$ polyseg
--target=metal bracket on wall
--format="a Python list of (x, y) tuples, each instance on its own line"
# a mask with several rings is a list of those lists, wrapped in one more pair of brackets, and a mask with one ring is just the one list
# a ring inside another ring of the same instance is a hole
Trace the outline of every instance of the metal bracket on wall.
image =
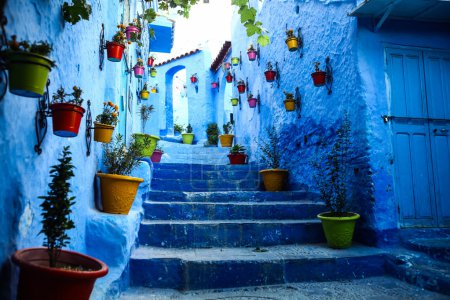
[(299, 119), (301, 118), (302, 104), (301, 99), (301, 95), (299, 89), (299, 87), (296, 87), (295, 92), (295, 97), (296, 111)]
[(259, 67), (260, 65), (260, 47), (258, 43), (257, 44), (257, 50), (256, 48), (257, 56), (257, 63)]
[[(0, 101), (3, 100), (7, 90), (8, 80), (8, 76), (6, 71), (7, 69), (6, 61), (1, 56), (0, 58)], [(1, 28), (0, 43), (0, 50), (5, 50), (8, 46), (7, 42), (7, 38), (5, 28), (4, 28), (7, 23), (7, 19), (2, 13), (0, 23)]]
[(241, 103), (241, 94), (238, 95), (239, 103), (239, 110), (242, 110)]
[(104, 36), (104, 25), (102, 22), (102, 28), (100, 33), (99, 52), (99, 68), (101, 72), (103, 69), (104, 59), (106, 46)]
[(280, 71), (278, 66), (278, 62), (275, 62), (275, 72), (276, 70), (275, 81), (276, 82), (278, 89), (280, 86)]
[(258, 110), (258, 114), (260, 114), (260, 112), (261, 100), (259, 91), (258, 89), (257, 102)]
[(91, 130), (95, 128), (93, 127), (92, 126), (92, 121), (91, 106), (91, 102), (89, 99), (87, 102), (86, 119), (85, 123), (86, 121), (85, 137), (87, 150), (86, 152), (86, 156), (90, 156), (91, 150), (92, 137)]
[(235, 87), (236, 85), (236, 75), (234, 69), (232, 72), (233, 79), (233, 83)]
[(326, 59), (326, 66), (325, 70), (326, 74), (326, 87), (328, 91), (328, 95), (330, 95), (332, 93), (333, 75), (333, 70), (330, 63), (330, 59), (328, 56)]
[(42, 97), (38, 98), (38, 108), (35, 114), (35, 131), (37, 140), (37, 144), (34, 146), (34, 150), (39, 156), (42, 152), (41, 146), (46, 135), (48, 127), (47, 118), (52, 116), (51, 111), (49, 108), (50, 104), (49, 93), (48, 91), (50, 83), (50, 80), (48, 80), (46, 85), (46, 89)]
[(242, 51), (240, 51), (239, 60), (239, 69), (242, 70)]
[(298, 50), (300, 54), (300, 58), (304, 57), (303, 56), (303, 36), (301, 31), (301, 27), (299, 27), (297, 32), (298, 46)]

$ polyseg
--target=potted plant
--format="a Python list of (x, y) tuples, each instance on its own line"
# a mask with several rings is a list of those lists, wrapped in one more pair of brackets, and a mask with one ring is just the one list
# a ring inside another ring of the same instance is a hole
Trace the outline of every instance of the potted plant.
[(239, 99), (237, 98), (232, 98), (230, 99), (232, 106), (237, 106), (239, 102)]
[(231, 60), (231, 64), (234, 66), (238, 66), (240, 61), (239, 57), (232, 57)]
[(248, 47), (247, 53), (249, 61), (255, 61), (257, 57), (257, 51), (254, 49), (253, 44), (250, 44), (249, 49)]
[(246, 148), (244, 146), (237, 144), (230, 148), (230, 153), (227, 155), (229, 159), (231, 165), (240, 164), (245, 164), (247, 160), (247, 156), (245, 153)]
[(156, 57), (152, 55), (151, 54), (148, 58), (147, 65), (149, 67), (153, 67)]
[(151, 157), (151, 161), (155, 163), (159, 163), (161, 160), (162, 156), (164, 153), (164, 152), (161, 146), (157, 145), (156, 148), (153, 153)]
[(158, 87), (157, 83), (156, 85), (151, 87), (151, 93), (154, 93), (152, 94), (157, 93), (158, 93), (158, 89), (157, 85)]
[(9, 91), (13, 94), (25, 97), (36, 98), (41, 97), (44, 93), (49, 73), (55, 65), (48, 57), (52, 50), (51, 44), (42, 41), (40, 42), (30, 44), (26, 41), (18, 42), (15, 35), (13, 35), (12, 40), (8, 42), (9, 49), (1, 52), (1, 56), (5, 59), (9, 73)]
[(267, 82), (273, 82), (275, 80), (277, 73), (274, 69), (273, 71), (273, 67), (270, 61), (269, 63), (268, 61), (266, 71), (264, 72), (265, 76)]
[(219, 136), (220, 142), (222, 147), (231, 147), (233, 142), (234, 135), (232, 134), (231, 133), (233, 129), (233, 123), (229, 122), (225, 123), (227, 124), (223, 124), (223, 130), (224, 134), (220, 135)]
[(141, 91), (140, 92), (140, 99), (143, 100), (148, 100), (149, 96), (148, 85), (149, 84), (145, 83)]
[(290, 30), (286, 30), (287, 39), (285, 41), (288, 47), (288, 49), (290, 52), (297, 51), (298, 47), (299, 47), (299, 43), (298, 39), (294, 34), (292, 29), (288, 29)]
[(192, 124), (188, 124), (186, 128), (184, 133), (182, 133), (182, 139), (184, 144), (192, 144), (193, 142), (194, 136), (193, 129), (191, 125)]
[(226, 76), (225, 76), (227, 83), (231, 83), (233, 81), (233, 77), (230, 71), (228, 71)]
[(223, 67), (225, 70), (229, 70), (231, 67), (231, 63), (229, 62), (224, 62), (223, 65)]
[(239, 93), (241, 94), (245, 93), (246, 87), (244, 80), (240, 79), (237, 83), (237, 88)]
[(217, 124), (215, 123), (211, 123), (207, 125), (207, 131), (206, 129), (207, 137), (207, 146), (217, 146), (218, 144), (219, 136), (220, 132)]
[(325, 85), (326, 77), (326, 72), (320, 70), (319, 68), (320, 62), (315, 62), (315, 73), (314, 71), (311, 75), (315, 86), (318, 87)]
[(192, 74), (190, 78), (191, 83), (195, 84), (196, 83), (198, 82), (198, 78), (196, 73), (194, 74)]
[(284, 91), (282, 92), (284, 93), (286, 98), (285, 97), (284, 104), (286, 111), (294, 111), (296, 106), (296, 101), (295, 101), (293, 93), (288, 93)]
[[(156, 147), (157, 142), (160, 138), (158, 136), (142, 133), (134, 133), (133, 136), (136, 142), (141, 148), (141, 152), (142, 156), (151, 157), (152, 154)], [(151, 115), (154, 110), (154, 105), (147, 105), (142, 104), (140, 108), (139, 112), (141, 119), (143, 132), (145, 132), (145, 126)]]
[(348, 198), (348, 175), (352, 172), (350, 164), (353, 158), (351, 155), (351, 124), (346, 113), (341, 125), (336, 132), (336, 138), (331, 148), (331, 151), (327, 151), (327, 155), (316, 158), (312, 163), (313, 166), (316, 170), (314, 177), (321, 198), (326, 204), (329, 212), (320, 213), (317, 217), (321, 220), (328, 246), (334, 248), (347, 248), (351, 246), (356, 221), (360, 218), (360, 214), (346, 211)]
[(129, 23), (125, 30), (126, 38), (128, 41), (137, 42), (140, 40), (141, 36), (142, 26), (140, 21), (139, 18), (135, 18), (132, 22)]
[(125, 26), (122, 24), (118, 24), (120, 25), (117, 25), (118, 30), (112, 39), (114, 41), (110, 42), (108, 40), (106, 44), (107, 50), (107, 59), (110, 61), (115, 62), (119, 62), (122, 60), (123, 52), (125, 48), (126, 44), (130, 44), (132, 42), (127, 42), (125, 31)]
[[(78, 135), (79, 127), (85, 110), (82, 106), (83, 99), (81, 98), (82, 90), (74, 85), (72, 94), (66, 94), (64, 89), (61, 86), (53, 96), (53, 100), (49, 107), (52, 113), (53, 133), (58, 136), (63, 137), (74, 137)], [(73, 98), (66, 100), (66, 96), (72, 96)]]
[(211, 85), (212, 90), (213, 89), (217, 89), (219, 85), (218, 82), (212, 82)]
[(151, 67), (153, 68), (150, 68), (149, 73), (150, 71), (150, 76), (153, 78), (157, 76), (157, 71), (155, 67)]
[(135, 77), (138, 78), (142, 78), (145, 71), (144, 64), (143, 65), (143, 60), (140, 58), (138, 58), (137, 62), (133, 68)]
[(140, 183), (144, 181), (142, 178), (128, 176), (131, 172), (140, 162), (138, 159), (143, 156), (141, 145), (133, 137), (128, 148), (126, 146), (121, 135), (117, 134), (113, 142), (104, 145), (104, 165), (107, 170), (106, 174), (98, 172), (96, 176), (100, 178), (102, 208), (104, 213), (119, 214), (127, 215), (131, 207), (137, 192)]
[(102, 103), (104, 104), (102, 113), (96, 116), (96, 120), (94, 123), (94, 141), (105, 143), (110, 143), (114, 129), (119, 120), (118, 117), (119, 115), (118, 106), (114, 104), (110, 101)]
[(259, 148), (262, 153), (261, 159), (263, 163), (269, 167), (269, 169), (265, 169), (260, 171), (261, 176), (262, 174), (264, 184), (266, 191), (282, 191), (284, 188), (287, 180), (288, 174), (288, 170), (284, 169), (280, 169), (281, 150), (279, 146), (280, 139), (275, 127), (275, 126), (266, 128), (267, 139), (263, 139), (260, 143), (258, 143)]
[(248, 103), (250, 108), (255, 108), (257, 104), (258, 101), (256, 97), (255, 99), (252, 94), (249, 94), (248, 97)]
[(12, 257), (13, 262), (19, 266), (20, 270), (17, 299), (50, 299), (89, 300), (96, 278), (104, 277), (108, 272), (108, 267), (101, 261), (83, 254), (62, 249), (70, 244), (70, 236), (65, 232), (76, 227), (70, 216), (75, 200), (75, 196), (70, 196), (71, 190), (70, 178), (74, 177), (71, 153), (68, 145), (63, 151), (58, 164), (51, 167), (50, 174), (52, 181), (49, 185), (47, 196), (38, 197), (43, 200), (41, 205), (42, 211), (42, 228), (39, 234), (45, 234), (44, 247), (22, 249), (15, 252)]
[(174, 126), (174, 133), (176, 136), (181, 134), (182, 133), (184, 129), (182, 125), (178, 124), (175, 123)]

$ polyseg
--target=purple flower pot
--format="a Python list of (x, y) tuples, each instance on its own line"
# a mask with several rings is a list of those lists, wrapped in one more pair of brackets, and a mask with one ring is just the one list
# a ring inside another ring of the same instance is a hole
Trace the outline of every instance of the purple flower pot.
[(135, 77), (138, 78), (142, 78), (145, 71), (145, 68), (140, 66), (137, 66), (137, 65), (133, 67)]
[(255, 98), (250, 98), (249, 100), (248, 98), (248, 103), (250, 108), (255, 108), (257, 104), (257, 99)]
[(137, 35), (139, 34), (140, 30), (138, 27), (134, 26), (128, 26), (125, 31), (127, 40), (130, 40), (132, 36), (132, 33), (135, 33)]
[(257, 56), (257, 52), (254, 50), (249, 51), (247, 52), (249, 60), (250, 61), (255, 61)]

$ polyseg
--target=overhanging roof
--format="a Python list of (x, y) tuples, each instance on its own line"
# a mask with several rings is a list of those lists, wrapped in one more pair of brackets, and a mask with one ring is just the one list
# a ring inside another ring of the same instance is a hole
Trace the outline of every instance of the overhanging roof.
[(381, 18), (382, 21), (379, 27), (387, 19), (398, 19), (429, 22), (450, 23), (450, 0), (364, 0), (348, 15), (364, 18)]

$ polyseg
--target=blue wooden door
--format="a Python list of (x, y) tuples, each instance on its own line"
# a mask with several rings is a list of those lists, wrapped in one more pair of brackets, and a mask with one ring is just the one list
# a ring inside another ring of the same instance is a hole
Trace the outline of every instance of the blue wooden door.
[(449, 126), (450, 112), (450, 65), (447, 52), (422, 51), (417, 49), (386, 48), (386, 60), (389, 86), (391, 97), (391, 113), (394, 117), (392, 121), (395, 171), (395, 192), (398, 203), (398, 210), (402, 227), (418, 226), (423, 227), (450, 226), (450, 146), (447, 131)]

